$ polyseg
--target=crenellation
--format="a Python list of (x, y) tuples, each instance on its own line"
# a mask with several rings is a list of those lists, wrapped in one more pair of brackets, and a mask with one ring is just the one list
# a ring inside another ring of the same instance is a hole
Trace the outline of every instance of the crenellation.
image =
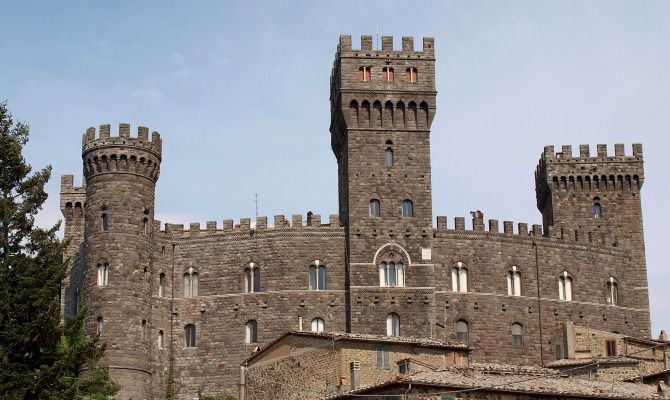
[(386, 51), (388, 52), (393, 51), (393, 36), (383, 36), (381, 37), (382, 47), (382, 51)]
[(282, 227), (284, 226), (285, 216), (283, 215), (275, 215), (274, 218), (274, 227), (277, 228)]
[(226, 231), (232, 231), (234, 226), (233, 224), (233, 220), (231, 219), (226, 219), (224, 220), (223, 221), (223, 230)]
[(572, 159), (572, 146), (570, 145), (563, 145), (562, 148), (562, 152), (560, 157), (558, 158), (565, 159)]
[(518, 223), (518, 235), (525, 236), (529, 235), (528, 234), (528, 224), (526, 223)]
[(264, 229), (262, 230), (267, 229), (267, 216), (258, 216), (256, 219), (256, 229), (259, 230)]
[(414, 38), (410, 36), (403, 36), (402, 39), (402, 51), (405, 52), (413, 52), (414, 50)]
[(207, 221), (206, 223), (207, 231), (209, 232), (213, 232), (217, 230), (217, 221)]
[(189, 233), (191, 237), (196, 237), (200, 235), (200, 223), (198, 222), (193, 222), (189, 224)]
[(513, 221), (503, 221), (503, 229), (505, 234), (514, 234), (513, 225)]
[(625, 155), (624, 144), (615, 144), (615, 156), (618, 157), (624, 157)]
[(455, 230), (465, 230), (465, 218), (463, 217), (455, 217), (454, 220), (455, 226)]
[(499, 233), (499, 229), (498, 220), (496, 219), (489, 219), (488, 222), (488, 231), (491, 233)]
[(603, 159), (607, 158), (608, 153), (607, 150), (607, 145), (605, 144), (597, 144), (597, 154), (598, 158), (602, 158)]
[(542, 225), (538, 224), (533, 224), (532, 227), (532, 236), (536, 237), (540, 237), (543, 236)]
[(249, 231), (251, 228), (251, 219), (249, 218), (241, 218), (240, 221), (239, 226), (241, 231), (244, 232)]
[(302, 215), (300, 214), (293, 214), (292, 217), (292, 226), (295, 227), (302, 227), (303, 225)]
[(364, 51), (372, 51), (372, 36), (370, 35), (362, 35), (361, 38), (361, 50)]
[(442, 231), (446, 230), (447, 228), (447, 216), (437, 216), (437, 230)]
[(589, 158), (590, 156), (590, 146), (587, 144), (582, 144), (579, 146), (580, 150), (580, 158)]
[(338, 214), (330, 214), (329, 217), (329, 225), (333, 227), (339, 227), (341, 226), (339, 216)]
[(311, 220), (311, 224), (308, 226), (313, 226), (317, 227), (321, 225), (321, 215), (319, 214), (313, 214)]

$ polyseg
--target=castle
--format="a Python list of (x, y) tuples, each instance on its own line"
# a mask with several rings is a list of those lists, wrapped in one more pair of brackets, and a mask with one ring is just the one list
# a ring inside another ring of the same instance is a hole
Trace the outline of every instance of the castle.
[(338, 164), (339, 211), (326, 221), (318, 215), (275, 216), (272, 225), (263, 217), (218, 223), (178, 225), (155, 221), (155, 190), (161, 163), (161, 135), (140, 126), (134, 136), (128, 124), (120, 124), (118, 135), (106, 125), (86, 130), (81, 144), (85, 182), (75, 187), (72, 174), (61, 177), (61, 200), (70, 265), (62, 296), (64, 314), (70, 316), (86, 305), (85, 327), (88, 337), (98, 335), (106, 344), (105, 358), (113, 378), (121, 384), (120, 399), (162, 399), (172, 381), (178, 398), (191, 399), (198, 392), (236, 394), (241, 362), (253, 352), (288, 331), (309, 330), (412, 336), (466, 342), (473, 348), (472, 359), (538, 365), (564, 357), (563, 343), (553, 343), (547, 331), (566, 321), (604, 331), (644, 337), (651, 335), (640, 192), (644, 180), (642, 146), (636, 143), (628, 154), (622, 145), (615, 145), (613, 154), (601, 144), (593, 154), (585, 144), (574, 155), (571, 146), (545, 147), (535, 172), (537, 201), (543, 224), (485, 221), (481, 212), (472, 212), (472, 227), (460, 216), (449, 224), (444, 216), (433, 217), (431, 191), (430, 131), (436, 107), (434, 40), (424, 37), (422, 50), (415, 50), (412, 37), (402, 37), (402, 50), (393, 50), (393, 37), (382, 37), (380, 49), (373, 49), (371, 36), (362, 36), (360, 49), (353, 49), (350, 35), (339, 39), (331, 76), (331, 147)]

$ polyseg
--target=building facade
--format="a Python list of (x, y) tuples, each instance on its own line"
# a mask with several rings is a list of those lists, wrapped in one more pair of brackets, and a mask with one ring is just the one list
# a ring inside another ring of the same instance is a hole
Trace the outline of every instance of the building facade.
[(61, 201), (71, 266), (62, 294), (64, 313), (72, 316), (85, 301), (87, 335), (98, 335), (108, 344), (105, 357), (113, 377), (122, 384), (121, 398), (162, 399), (169, 385), (175, 388), (178, 398), (193, 398), (197, 392), (237, 394), (240, 364), (253, 350), (292, 330), (320, 330), (410, 336), (468, 342), (475, 361), (510, 361), (538, 365), (555, 359), (547, 331), (565, 321), (630, 336), (649, 337), (650, 325), (640, 194), (644, 179), (642, 147), (636, 143), (629, 154), (618, 144), (611, 155), (603, 144), (592, 155), (584, 144), (574, 156), (570, 146), (544, 148), (536, 170), (536, 193), (543, 224), (485, 221), (481, 212), (472, 213), (472, 228), (460, 216), (448, 225), (446, 216), (433, 216), (431, 192), (430, 133), (436, 107), (434, 39), (424, 37), (422, 50), (415, 50), (412, 37), (403, 37), (400, 51), (394, 49), (392, 37), (382, 37), (380, 49), (373, 49), (371, 36), (362, 36), (360, 49), (352, 48), (351, 36), (341, 36), (331, 74), (331, 148), (338, 162), (339, 212), (323, 222), (320, 215), (275, 216), (272, 225), (266, 219), (197, 223), (187, 227), (154, 220), (154, 198), (162, 157), (160, 135), (141, 126), (131, 137), (129, 125), (122, 123), (114, 135), (109, 125), (88, 129), (83, 137), (84, 183), (76, 187), (70, 175), (61, 177)]

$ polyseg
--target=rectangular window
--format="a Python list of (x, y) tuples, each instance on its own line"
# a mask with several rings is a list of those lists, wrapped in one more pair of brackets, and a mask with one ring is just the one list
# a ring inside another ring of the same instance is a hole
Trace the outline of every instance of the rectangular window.
[(608, 357), (613, 357), (617, 356), (617, 353), (616, 340), (607, 340), (606, 343), (606, 352)]
[(390, 370), (390, 347), (387, 345), (380, 345), (376, 347), (376, 364), (378, 370)]

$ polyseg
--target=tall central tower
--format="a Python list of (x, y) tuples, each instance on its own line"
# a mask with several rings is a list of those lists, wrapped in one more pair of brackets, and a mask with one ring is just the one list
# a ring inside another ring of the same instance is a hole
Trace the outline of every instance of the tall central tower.
[(349, 297), (347, 328), (357, 332), (356, 319), (352, 320), (352, 297), (357, 288), (377, 286), (432, 286), (427, 274), (406, 274), (407, 281), (398, 273), (388, 277), (378, 271), (383, 253), (387, 253), (394, 263), (402, 263), (404, 268), (412, 268), (410, 264), (430, 257), (432, 234), (432, 210), (430, 154), (430, 128), (436, 109), (434, 38), (423, 38), (423, 51), (414, 51), (413, 37), (402, 37), (402, 48), (395, 51), (392, 37), (382, 36), (381, 49), (373, 50), (372, 36), (362, 36), (360, 49), (352, 49), (351, 36), (343, 35), (340, 39), (331, 76), (331, 146), (338, 162), (339, 212), (347, 237), (347, 285)]

